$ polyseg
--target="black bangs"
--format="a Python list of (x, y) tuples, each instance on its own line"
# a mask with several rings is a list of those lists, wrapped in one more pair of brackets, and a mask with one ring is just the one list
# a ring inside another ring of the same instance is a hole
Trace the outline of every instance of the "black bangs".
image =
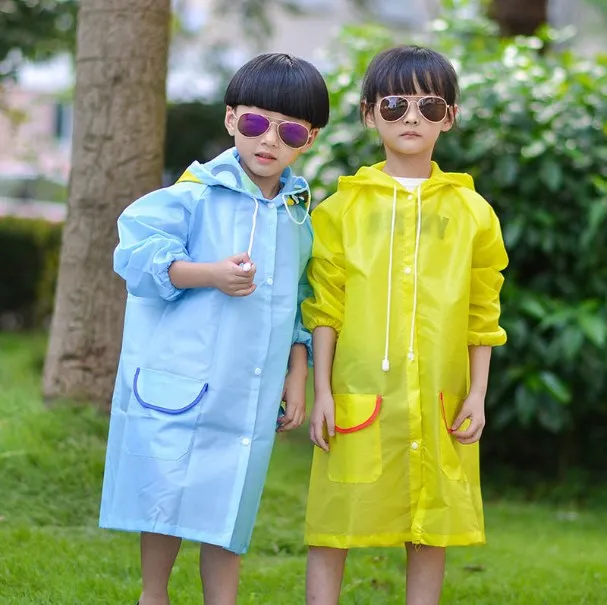
[(391, 95), (416, 95), (420, 94), (437, 95), (445, 99), (448, 105), (453, 106), (457, 101), (459, 90), (456, 72), (451, 62), (438, 52), (426, 48), (415, 46), (402, 46), (389, 49), (375, 56), (370, 64), (364, 77), (361, 98), (368, 108), (380, 98)]
[(287, 54), (277, 53), (270, 53), (257, 56), (239, 69), (228, 85), (224, 98), (225, 104), (232, 107), (240, 105), (254, 106), (311, 123), (313, 129), (326, 126), (329, 118), (329, 97), (326, 85), (319, 71), (307, 61)]

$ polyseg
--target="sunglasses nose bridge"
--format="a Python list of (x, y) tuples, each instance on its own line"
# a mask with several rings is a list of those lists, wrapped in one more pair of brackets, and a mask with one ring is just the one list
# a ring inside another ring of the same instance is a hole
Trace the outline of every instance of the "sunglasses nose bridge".
[(274, 146), (277, 146), (280, 138), (278, 128), (279, 124), (273, 121), (269, 121), (269, 125), (267, 129), (261, 136), (262, 141), (264, 141)]
[(418, 123), (421, 117), (418, 103), (415, 101), (408, 101), (406, 109), (402, 119), (406, 123), (411, 123), (409, 122)]

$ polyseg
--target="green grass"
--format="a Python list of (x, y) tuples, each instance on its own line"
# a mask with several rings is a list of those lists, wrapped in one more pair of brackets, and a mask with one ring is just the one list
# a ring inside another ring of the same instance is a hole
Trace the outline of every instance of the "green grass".
[[(138, 540), (136, 535), (105, 531), (96, 528), (107, 421), (89, 409), (62, 404), (47, 410), (42, 404), (39, 391), (39, 377), (45, 342), (43, 336), (0, 336), (0, 605), (133, 605), (139, 592)], [(552, 505), (505, 501), (486, 503), (487, 547), (450, 549), (443, 603), (474, 605), (607, 605), (607, 509), (562, 510)], [(278, 440), (250, 553), (242, 560), (241, 605), (264, 604), (292, 605), (304, 603), (305, 550), (301, 541), (310, 450), (304, 429)], [(343, 590), (342, 604), (377, 605), (404, 603), (404, 553), (400, 548), (352, 551)], [(186, 544), (177, 562), (170, 585), (175, 605), (201, 603), (196, 544)]]

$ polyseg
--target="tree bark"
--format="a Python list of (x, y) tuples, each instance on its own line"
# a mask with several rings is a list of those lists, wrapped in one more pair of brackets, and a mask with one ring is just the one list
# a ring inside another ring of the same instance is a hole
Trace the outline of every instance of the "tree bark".
[(492, 0), (489, 10), (489, 16), (499, 24), (501, 35), (507, 37), (519, 35), (533, 35), (539, 27), (548, 22), (548, 0)]
[(79, 9), (73, 145), (67, 220), (64, 229), (57, 290), (49, 344), (43, 378), (43, 393), (48, 400), (64, 397), (90, 402), (107, 410), (111, 399), (121, 341), (125, 295), (124, 282), (114, 275), (112, 268), (112, 253), (117, 241), (116, 220), (121, 211), (134, 199), (161, 186), (166, 108), (166, 79), (170, 24), (170, 0), (82, 0)]

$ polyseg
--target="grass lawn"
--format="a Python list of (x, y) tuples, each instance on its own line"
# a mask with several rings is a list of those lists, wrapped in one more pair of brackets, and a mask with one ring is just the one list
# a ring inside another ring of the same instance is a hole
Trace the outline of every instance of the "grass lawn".
[[(66, 405), (45, 409), (39, 395), (39, 378), (44, 347), (44, 337), (1, 335), (0, 340), (0, 605), (134, 605), (139, 591), (138, 536), (105, 531), (96, 528), (107, 421), (90, 410)], [(569, 510), (549, 505), (496, 501), (486, 503), (488, 546), (449, 550), (443, 603), (474, 605), (607, 605), (607, 509)], [(292, 605), (303, 604), (305, 561), (302, 533), (307, 477), (311, 451), (304, 429), (280, 438), (276, 447), (250, 554), (242, 560), (241, 605), (265, 604)], [(400, 549), (352, 551), (344, 585), (342, 604), (377, 605), (404, 603), (404, 552)], [(196, 544), (186, 544), (177, 562), (172, 579), (173, 602), (177, 605), (201, 603)]]

